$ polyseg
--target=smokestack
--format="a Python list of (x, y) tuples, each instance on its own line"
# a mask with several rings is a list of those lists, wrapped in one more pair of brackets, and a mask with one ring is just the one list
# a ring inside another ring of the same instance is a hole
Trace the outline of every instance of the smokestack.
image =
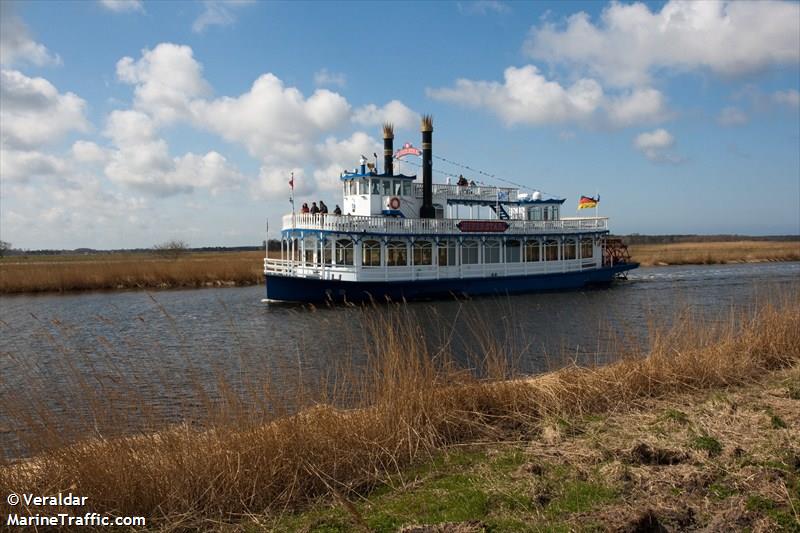
[(383, 124), (384, 154), (384, 175), (389, 176), (393, 175), (393, 140), (394, 136), (393, 129), (393, 124), (389, 122)]
[(431, 115), (423, 115), (421, 123), (422, 141), (422, 162), (423, 184), (423, 202), (420, 211), (420, 218), (425, 218), (430, 219), (435, 218), (435, 211), (432, 202), (432, 135), (433, 127)]

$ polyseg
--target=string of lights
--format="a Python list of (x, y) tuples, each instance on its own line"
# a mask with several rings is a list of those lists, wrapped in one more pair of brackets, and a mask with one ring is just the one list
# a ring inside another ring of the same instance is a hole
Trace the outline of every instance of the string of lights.
[[(486, 177), (490, 179), (506, 183), (524, 190), (534, 190), (529, 187), (507, 179), (498, 176), (490, 173), (437, 155), (433, 155), (434, 158), (446, 163), (453, 165), (460, 168)], [(402, 159), (394, 157), (395, 160), (412, 165), (418, 168), (423, 166), (407, 159)], [(442, 175), (455, 177), (454, 174), (436, 169), (432, 171)], [(556, 195), (540, 190), (541, 193), (550, 196), (555, 197)], [(482, 185), (491, 185), (479, 180), (475, 183)]]

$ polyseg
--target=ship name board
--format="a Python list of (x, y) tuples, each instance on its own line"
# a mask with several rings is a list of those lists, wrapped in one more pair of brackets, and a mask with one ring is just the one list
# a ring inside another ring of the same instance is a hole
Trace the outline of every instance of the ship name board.
[(459, 221), (456, 225), (461, 232), (504, 232), (508, 229), (509, 225), (507, 222), (501, 221), (479, 220), (473, 220), (469, 221)]

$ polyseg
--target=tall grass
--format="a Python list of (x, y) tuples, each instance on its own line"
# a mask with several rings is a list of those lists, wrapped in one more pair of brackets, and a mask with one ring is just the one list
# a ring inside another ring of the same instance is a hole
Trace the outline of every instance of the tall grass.
[(145, 288), (165, 288), (231, 285), (250, 285), (260, 283), (263, 279), (263, 252), (202, 253), (187, 253), (172, 259), (149, 254), (100, 255), (40, 258), (36, 257), (21, 259), (14, 257), (5, 258), (0, 264), (0, 293)]
[(637, 244), (629, 246), (632, 259), (646, 266), (655, 265), (714, 264), (777, 261), (800, 261), (800, 241), (731, 241), (729, 242), (697, 242), (654, 244)]
[[(708, 321), (687, 311), (674, 318), (669, 327), (653, 329), (648, 353), (622, 354), (617, 362), (599, 367), (570, 366), (537, 377), (515, 376), (508, 345), (501, 335), (488, 335), (477, 345), (471, 368), (455, 364), (445, 335), (440, 342), (431, 342), (423, 326), (403, 305), (364, 309), (362, 317), (366, 363), (357, 367), (344, 365), (313, 390), (299, 385), (290, 406), (264, 379), (249, 389), (221, 383), (224, 392), (206, 406), (213, 412), (202, 426), (183, 424), (133, 435), (106, 437), (101, 434), (76, 442), (67, 442), (56, 432), (38, 434), (39, 452), (32, 458), (0, 465), (0, 492), (49, 494), (67, 490), (89, 498), (93, 512), (148, 516), (151, 526), (188, 529), (247, 519), (300, 506), (325, 494), (346, 503), (414, 462), (424, 461), (437, 451), (452, 445), (524, 435), (534, 438), (538, 422), (547, 417), (625, 409), (643, 400), (675, 392), (741, 384), (758, 379), (763, 373), (800, 362), (800, 293), (794, 288), (782, 303), (761, 305), (748, 311), (734, 311), (724, 320)], [(2, 406), (13, 420), (23, 422), (31, 413), (10, 403)], [(41, 421), (53, 416), (45, 406), (33, 406), (33, 418)], [(94, 404), (93, 418), (103, 419), (103, 404)]]

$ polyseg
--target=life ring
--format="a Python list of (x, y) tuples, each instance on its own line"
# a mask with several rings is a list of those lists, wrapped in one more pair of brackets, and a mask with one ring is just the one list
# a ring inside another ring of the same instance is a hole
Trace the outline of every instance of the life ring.
[(394, 210), (398, 210), (400, 206), (400, 199), (397, 197), (392, 197), (389, 201), (389, 207)]

